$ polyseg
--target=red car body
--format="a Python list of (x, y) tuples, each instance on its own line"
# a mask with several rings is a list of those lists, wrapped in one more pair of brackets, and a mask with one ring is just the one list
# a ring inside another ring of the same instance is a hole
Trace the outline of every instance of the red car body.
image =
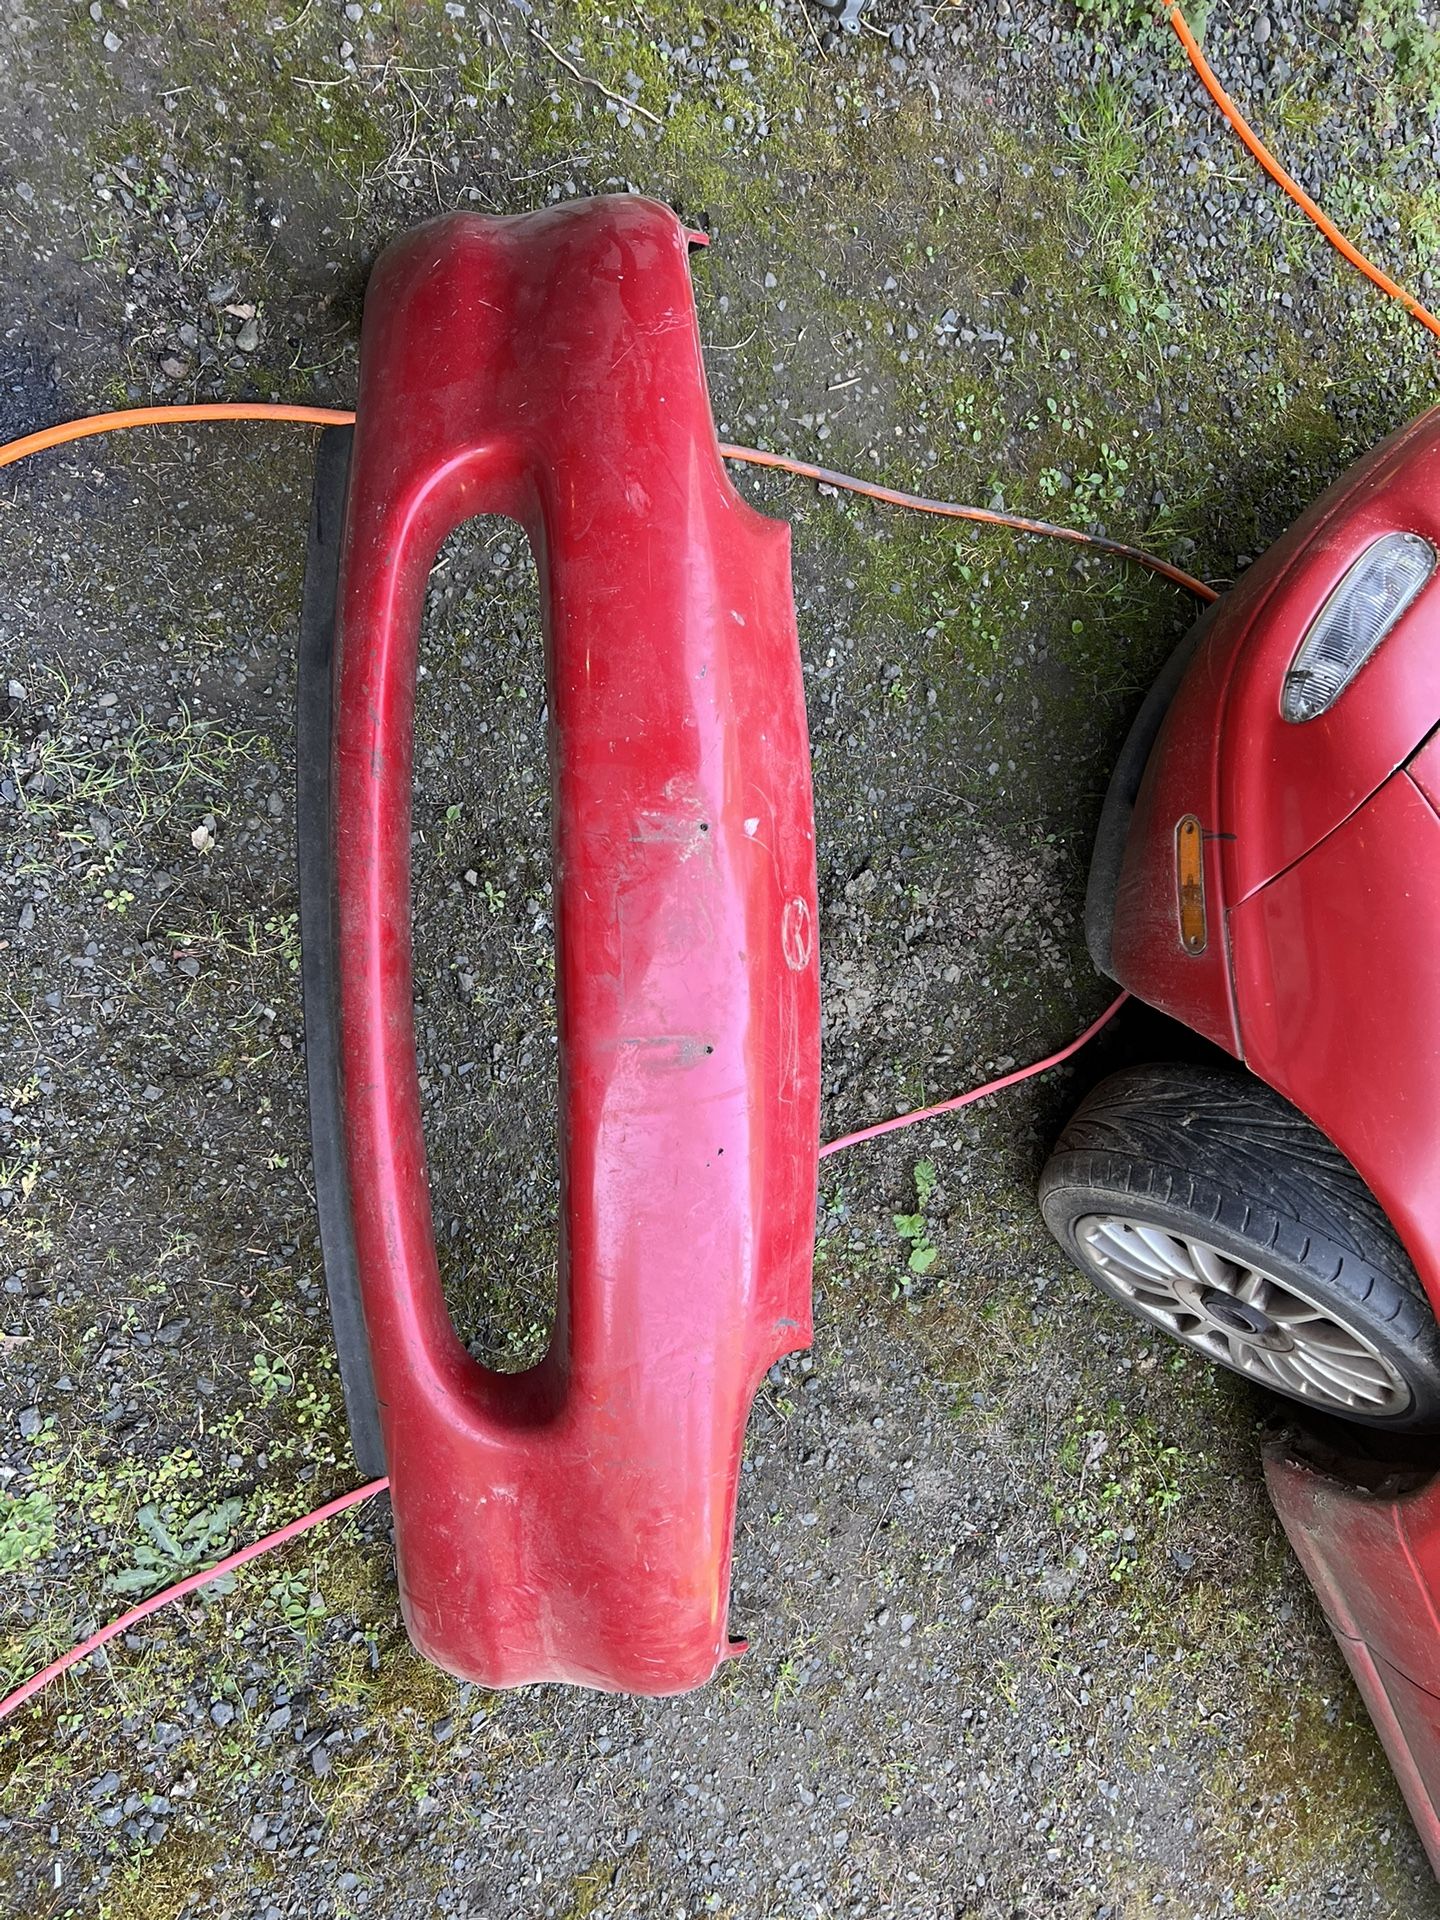
[[(1156, 686), (1105, 807), (1087, 918), (1096, 960), (1128, 989), (1228, 1051), (1300, 1109), (1346, 1154), (1384, 1208), (1440, 1312), (1440, 577), (1430, 580), (1328, 711), (1297, 725), (1281, 716), (1281, 686), (1299, 644), (1352, 562), (1382, 534), (1408, 530), (1440, 549), (1440, 412), (1432, 412), (1390, 438), (1349, 470), (1198, 624), (1188, 649)], [(1419, 1473), (1377, 1475), (1330, 1457), (1324, 1470), (1279, 1446), (1266, 1458), (1270, 1493), (1369, 1705), (1437, 1872), (1440, 1868), (1440, 1481)], [(1181, 941), (1177, 897), (1177, 827), (1193, 817), (1202, 829), (1206, 938), (1198, 953)]]

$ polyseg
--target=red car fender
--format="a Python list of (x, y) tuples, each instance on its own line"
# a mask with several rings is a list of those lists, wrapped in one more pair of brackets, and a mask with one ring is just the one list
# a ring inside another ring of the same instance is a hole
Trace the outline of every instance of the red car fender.
[[(354, 449), (338, 599), (334, 790), (344, 1121), (361, 1288), (392, 1492), (402, 1604), (413, 1641), (437, 1663), (491, 1687), (547, 1679), (660, 1695), (704, 1683), (724, 1657), (733, 1511), (744, 1425), (758, 1380), (779, 1355), (808, 1344), (818, 1118), (819, 1051), (816, 875), (807, 734), (790, 584), (788, 530), (746, 507), (725, 478), (708, 406), (683, 226), (662, 206), (615, 197), (513, 219), (449, 216), (411, 233), (381, 255), (367, 292)], [(519, 519), (538, 557), (545, 619), (552, 765), (561, 1123), (561, 1245), (557, 1325), (545, 1360), (522, 1376), (492, 1373), (468, 1357), (445, 1308), (433, 1242), (411, 1011), (409, 856), (415, 654), (428, 573), (440, 541), (462, 520), (488, 511)]]
[(1400, 1235), (1433, 1304), (1440, 1313), (1440, 959), (1436, 959), (1440, 816), (1410, 774), (1403, 770), (1301, 861), (1232, 910), (1229, 929), (1246, 1064), (1320, 1126), (1357, 1168)]
[[(1225, 913), (1321, 842), (1411, 754), (1440, 716), (1440, 653), (1436, 586), (1422, 593), (1330, 712), (1300, 726), (1285, 723), (1278, 707), (1284, 675), (1302, 635), (1352, 561), (1378, 535), (1401, 527), (1420, 532), (1440, 549), (1440, 414), (1438, 409), (1410, 424), (1353, 465), (1254, 565), (1205, 618), (1198, 648), (1161, 726), (1138, 792), (1116, 892), (1112, 948), (1114, 977), (1141, 997), (1236, 1054), (1243, 1048), (1225, 937)], [(1187, 815), (1199, 820), (1203, 833), (1210, 937), (1203, 953), (1187, 953), (1179, 941), (1175, 830)]]
[[(1327, 714), (1298, 726), (1284, 722), (1278, 704), (1285, 672), (1305, 631), (1353, 560), (1380, 534), (1404, 527), (1440, 544), (1440, 422), (1433, 413), (1375, 451), (1251, 571), (1263, 579), (1233, 614), (1219, 609), (1220, 640), (1175, 701), (1176, 736), (1160, 741), (1147, 826), (1153, 913), (1126, 985), (1163, 980), (1168, 1010), (1214, 1036), (1218, 969), (1227, 968), (1235, 1033), (1247, 1065), (1316, 1123), (1350, 1159), (1395, 1226), (1438, 1313), (1440, 1309), (1440, 965), (1435, 961), (1440, 868), (1440, 735), (1423, 744), (1440, 717), (1440, 619), (1435, 582), (1419, 596)], [(1433, 1867), (1440, 1861), (1440, 1476), (1388, 1484), (1352, 1461), (1324, 1471), (1279, 1444), (1266, 1451), (1267, 1488), (1289, 1538), (1319, 1597), (1392, 1764)], [(1161, 941), (1161, 837), (1189, 805), (1209, 827), (1206, 874), (1214, 952), (1195, 965), (1181, 950), (1172, 903), (1169, 939)]]
[[(1243, 612), (1223, 600), (1211, 611), (1199, 648), (1176, 692), (1144, 770), (1131, 821), (1115, 894), (1109, 965), (1116, 980), (1146, 1002), (1180, 1020), (1232, 1054), (1239, 1054), (1239, 1042), (1225, 939), (1220, 845), (1214, 826), (1218, 813), (1215, 747), (1216, 726)], [(1177, 826), (1186, 817), (1198, 818), (1203, 832), (1203, 863), (1209, 934), (1203, 952), (1187, 952), (1180, 940), (1177, 881)]]

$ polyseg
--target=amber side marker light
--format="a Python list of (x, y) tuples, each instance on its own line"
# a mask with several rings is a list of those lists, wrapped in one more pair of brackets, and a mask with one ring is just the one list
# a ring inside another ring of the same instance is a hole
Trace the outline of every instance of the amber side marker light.
[(1179, 922), (1181, 943), (1187, 954), (1198, 955), (1204, 951), (1207, 943), (1207, 925), (1203, 865), (1203, 832), (1198, 818), (1188, 814), (1178, 822), (1176, 830), (1176, 870)]

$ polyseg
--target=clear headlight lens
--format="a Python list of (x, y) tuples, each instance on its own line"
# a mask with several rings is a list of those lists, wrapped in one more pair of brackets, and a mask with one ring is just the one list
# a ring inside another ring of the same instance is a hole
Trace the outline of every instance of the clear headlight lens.
[(1316, 718), (1331, 707), (1425, 585), (1438, 565), (1436, 551), (1421, 535), (1397, 531), (1377, 539), (1349, 568), (1304, 636), (1285, 677), (1281, 699), (1282, 716), (1292, 723)]

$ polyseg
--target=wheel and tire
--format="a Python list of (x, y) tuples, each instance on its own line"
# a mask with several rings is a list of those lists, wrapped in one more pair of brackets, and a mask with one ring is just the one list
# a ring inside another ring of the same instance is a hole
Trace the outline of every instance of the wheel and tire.
[(1350, 1164), (1311, 1123), (1266, 1085), (1246, 1075), (1190, 1064), (1128, 1068), (1099, 1084), (1072, 1117), (1041, 1177), (1040, 1208), (1052, 1232), (1083, 1273), (1136, 1316), (1255, 1383), (1330, 1415), (1398, 1431), (1440, 1428), (1440, 1329), (1413, 1268), (1380, 1206)]

